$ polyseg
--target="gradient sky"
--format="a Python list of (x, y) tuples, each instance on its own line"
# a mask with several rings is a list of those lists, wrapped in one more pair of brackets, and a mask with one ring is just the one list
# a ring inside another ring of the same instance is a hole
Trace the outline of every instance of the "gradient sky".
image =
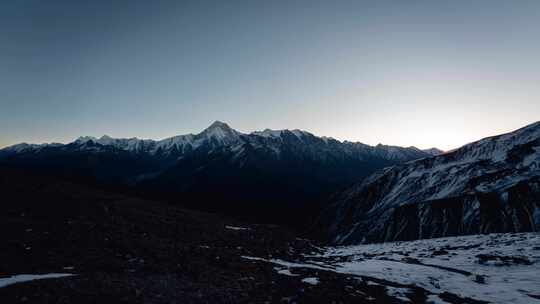
[(447, 150), (483, 137), (515, 129), (540, 119), (540, 1), (413, 1), (203, 1), (92, 1), (18, 0), (0, 2), (0, 147), (21, 142), (68, 142), (81, 135), (154, 138), (158, 139), (180, 134), (198, 132), (215, 120), (220, 120), (243, 132), (265, 129), (299, 128), (321, 135), (373, 144), (381, 143), (426, 148), (434, 146)]

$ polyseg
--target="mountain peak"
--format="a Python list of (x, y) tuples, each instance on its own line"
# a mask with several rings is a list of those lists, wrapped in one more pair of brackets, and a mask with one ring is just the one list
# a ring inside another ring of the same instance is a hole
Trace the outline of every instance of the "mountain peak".
[(219, 129), (228, 130), (232, 130), (232, 129), (227, 123), (217, 120), (213, 122), (206, 130)]
[(79, 137), (75, 140), (75, 142), (84, 143), (85, 143), (89, 141), (95, 141), (93, 142), (97, 141), (97, 138), (96, 138), (92, 136), (81, 136)]
[(102, 145), (112, 145), (115, 141), (115, 139), (107, 135), (104, 135), (98, 139), (97, 142), (98, 143)]
[(203, 137), (219, 139), (220, 140), (226, 138), (235, 138), (238, 136), (239, 132), (238, 132), (225, 123), (220, 121), (215, 121), (208, 127), (199, 134), (205, 136)]
[(255, 131), (250, 134), (252, 134), (264, 137), (270, 137), (277, 138), (281, 136), (282, 130), (274, 130), (267, 128), (262, 131)]

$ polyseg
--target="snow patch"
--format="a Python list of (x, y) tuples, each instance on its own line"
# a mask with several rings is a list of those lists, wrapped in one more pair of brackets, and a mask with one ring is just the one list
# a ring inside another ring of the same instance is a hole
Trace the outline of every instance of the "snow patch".
[(302, 282), (313, 285), (315, 285), (319, 284), (319, 279), (315, 277), (309, 277), (302, 279)]
[(35, 280), (49, 279), (60, 278), (64, 277), (75, 276), (75, 274), (65, 273), (50, 273), (48, 274), (21, 274), (12, 276), (5, 278), (0, 278), (0, 288), (19, 283), (27, 282)]
[(291, 273), (289, 269), (288, 268), (284, 269), (281, 269), (278, 267), (273, 268), (276, 270), (278, 274), (280, 274), (288, 276), (298, 276), (300, 275), (296, 274)]
[(239, 231), (250, 230), (252, 229), (244, 227), (228, 226), (228, 225), (224, 227), (227, 229)]

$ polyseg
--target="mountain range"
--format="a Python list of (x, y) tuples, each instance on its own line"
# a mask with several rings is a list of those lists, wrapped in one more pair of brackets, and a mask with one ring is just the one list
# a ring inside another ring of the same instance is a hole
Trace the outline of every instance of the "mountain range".
[(121, 151), (158, 156), (173, 156), (180, 157), (198, 150), (211, 149), (226, 147), (241, 149), (243, 145), (248, 144), (255, 148), (270, 149), (278, 157), (284, 146), (296, 144), (311, 145), (318, 143), (317, 147), (312, 147), (311, 151), (321, 154), (344, 153), (360, 159), (377, 158), (387, 160), (404, 161), (428, 155), (436, 155), (444, 152), (436, 148), (421, 150), (415, 147), (408, 147), (390, 146), (379, 144), (375, 146), (371, 146), (358, 142), (340, 141), (327, 137), (318, 137), (306, 131), (298, 130), (273, 130), (267, 129), (246, 134), (233, 129), (223, 122), (216, 121), (207, 128), (198, 134), (179, 135), (161, 140), (130, 138), (113, 138), (107, 135), (98, 138), (90, 136), (81, 136), (71, 143), (65, 145), (60, 143), (42, 144), (35, 144), (21, 143), (0, 150), (4, 156), (25, 153), (38, 153), (50, 148), (59, 148), (65, 151), (90, 151), (99, 152), (111, 147)]
[(442, 151), (435, 149), (424, 151), (414, 147), (402, 147), (381, 145), (371, 146), (357, 142), (341, 141), (326, 137), (319, 137), (302, 130), (272, 130), (268, 129), (247, 134), (232, 129), (225, 123), (216, 121), (200, 133), (181, 135), (157, 141), (137, 138), (120, 139), (103, 136), (99, 138), (83, 136), (68, 144), (19, 144), (0, 150), (0, 164), (27, 168), (65, 176), (87, 178), (109, 185), (123, 185), (143, 195), (158, 197), (171, 202), (202, 210), (223, 213), (250, 220), (294, 225), (302, 225), (320, 211), (320, 207), (331, 194), (359, 181), (379, 169), (415, 159), (429, 157)]
[(68, 144), (20, 144), (0, 150), (0, 165), (21, 168), (122, 189), (146, 198), (156, 199), (195, 209), (228, 215), (251, 222), (280, 224), (303, 230), (307, 228), (336, 244), (408, 240), (480, 233), (540, 231), (540, 121), (510, 133), (486, 138), (446, 152), (434, 148), (425, 151), (417, 148), (380, 145), (374, 146), (322, 137), (300, 130), (265, 130), (246, 134), (233, 129), (223, 122), (216, 121), (200, 133), (177, 136), (161, 140), (81, 137)]

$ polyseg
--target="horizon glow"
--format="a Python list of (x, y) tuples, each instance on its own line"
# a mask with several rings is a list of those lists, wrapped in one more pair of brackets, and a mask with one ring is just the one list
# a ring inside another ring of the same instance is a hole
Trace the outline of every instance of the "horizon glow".
[(181, 134), (198, 133), (217, 119), (244, 133), (266, 129), (301, 129), (317, 135), (375, 145), (381, 144), (448, 150), (485, 137), (508, 132), (540, 120), (540, 39), (540, 1), (451, 1), (372, 2), (364, 1), (219, 1), (202, 3), (197, 1), (94, 1), (90, 2), (26, 0), (0, 3), (0, 148), (18, 143), (69, 142), (83, 135), (161, 139)]

